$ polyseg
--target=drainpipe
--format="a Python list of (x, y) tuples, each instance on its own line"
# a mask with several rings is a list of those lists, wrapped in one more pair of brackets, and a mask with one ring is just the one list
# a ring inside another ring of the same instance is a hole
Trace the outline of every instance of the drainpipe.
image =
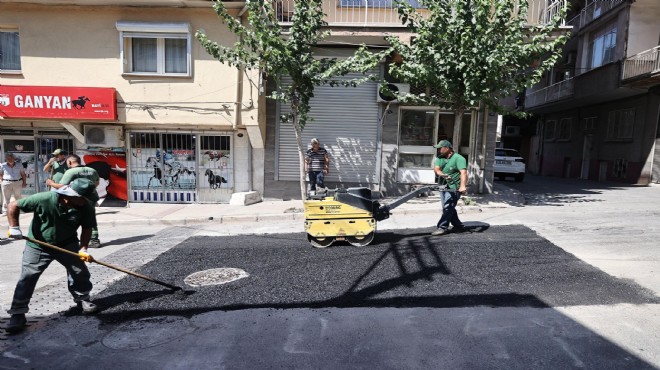
[(488, 117), (489, 117), (488, 106), (484, 110), (484, 117), (482, 139), (482, 155), (480, 167), (480, 174), (479, 193), (483, 195), (483, 191), (485, 183), (485, 171), (486, 159), (487, 139)]

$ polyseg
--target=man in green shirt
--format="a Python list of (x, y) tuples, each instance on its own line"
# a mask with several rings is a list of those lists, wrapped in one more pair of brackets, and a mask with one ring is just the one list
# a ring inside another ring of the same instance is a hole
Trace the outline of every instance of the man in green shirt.
[[(91, 257), (87, 253), (87, 246), (91, 237), (92, 227), (96, 226), (96, 221), (93, 204), (99, 199), (93, 182), (88, 179), (81, 178), (73, 181), (68, 185), (51, 191), (39, 193), (10, 203), (7, 215), (9, 226), (8, 236), (17, 239), (23, 238), (19, 223), (19, 212), (30, 212), (34, 214), (28, 233), (29, 238), (57, 246), (79, 254), (79, 258), (68, 254), (43, 247), (36, 243), (27, 240), (23, 255), (21, 276), (16, 286), (11, 306), (8, 313), (12, 316), (6, 329), (10, 334), (22, 331), (26, 324), (25, 314), (29, 311), (29, 304), (39, 278), (52, 261), (56, 260), (66, 268), (68, 279), (68, 288), (74, 300), (82, 309), (83, 313), (90, 314), (97, 311), (97, 306), (89, 300), (92, 287), (89, 271), (83, 261), (91, 262)], [(79, 241), (77, 231), (82, 226), (82, 230)]]
[[(74, 180), (78, 178), (86, 178), (94, 182), (97, 187), (100, 180), (98, 173), (95, 169), (81, 165), (81, 160), (79, 156), (71, 153), (66, 160), (66, 165), (68, 168), (59, 181), (47, 180), (47, 185), (54, 189), (57, 189), (69, 184)], [(99, 238), (98, 228), (94, 227), (92, 231), (92, 236), (88, 247), (93, 248), (98, 248), (101, 246)]]
[(66, 160), (67, 152), (61, 149), (57, 149), (51, 154), (53, 155), (43, 168), (43, 172), (50, 172), (49, 180), (51, 178), (54, 182), (58, 183), (64, 174), (67, 169)]
[(462, 231), (464, 227), (457, 214), (456, 206), (461, 194), (466, 194), (467, 174), (467, 166), (466, 159), (459, 154), (454, 152), (452, 144), (447, 140), (443, 140), (434, 146), (438, 151), (438, 156), (434, 162), (434, 171), (438, 177), (445, 180), (449, 191), (443, 191), (440, 193), (443, 209), (442, 215), (437, 224), (437, 229), (431, 235), (443, 235), (449, 232), (449, 224), (453, 226), (452, 231)]

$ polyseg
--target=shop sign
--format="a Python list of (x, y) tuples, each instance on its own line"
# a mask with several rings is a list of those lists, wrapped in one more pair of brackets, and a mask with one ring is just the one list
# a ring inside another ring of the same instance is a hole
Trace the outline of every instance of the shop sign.
[(61, 119), (108, 121), (117, 121), (116, 100), (116, 90), (112, 88), (80, 87), (30, 86), (20, 86), (0, 85), (0, 118)]

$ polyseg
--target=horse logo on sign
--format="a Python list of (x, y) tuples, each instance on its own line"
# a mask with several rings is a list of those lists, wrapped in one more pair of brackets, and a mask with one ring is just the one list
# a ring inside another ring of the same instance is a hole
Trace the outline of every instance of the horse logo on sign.
[(0, 105), (3, 106), (9, 106), (10, 104), (10, 98), (9, 94), (0, 94)]

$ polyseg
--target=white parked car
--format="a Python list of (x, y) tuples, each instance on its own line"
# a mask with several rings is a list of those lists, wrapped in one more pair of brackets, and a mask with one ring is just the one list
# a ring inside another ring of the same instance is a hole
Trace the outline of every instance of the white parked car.
[(508, 149), (496, 148), (494, 170), (495, 177), (501, 180), (508, 176), (514, 177), (515, 181), (519, 182), (523, 181), (526, 169), (525, 160), (520, 155), (518, 151), (513, 149)]

